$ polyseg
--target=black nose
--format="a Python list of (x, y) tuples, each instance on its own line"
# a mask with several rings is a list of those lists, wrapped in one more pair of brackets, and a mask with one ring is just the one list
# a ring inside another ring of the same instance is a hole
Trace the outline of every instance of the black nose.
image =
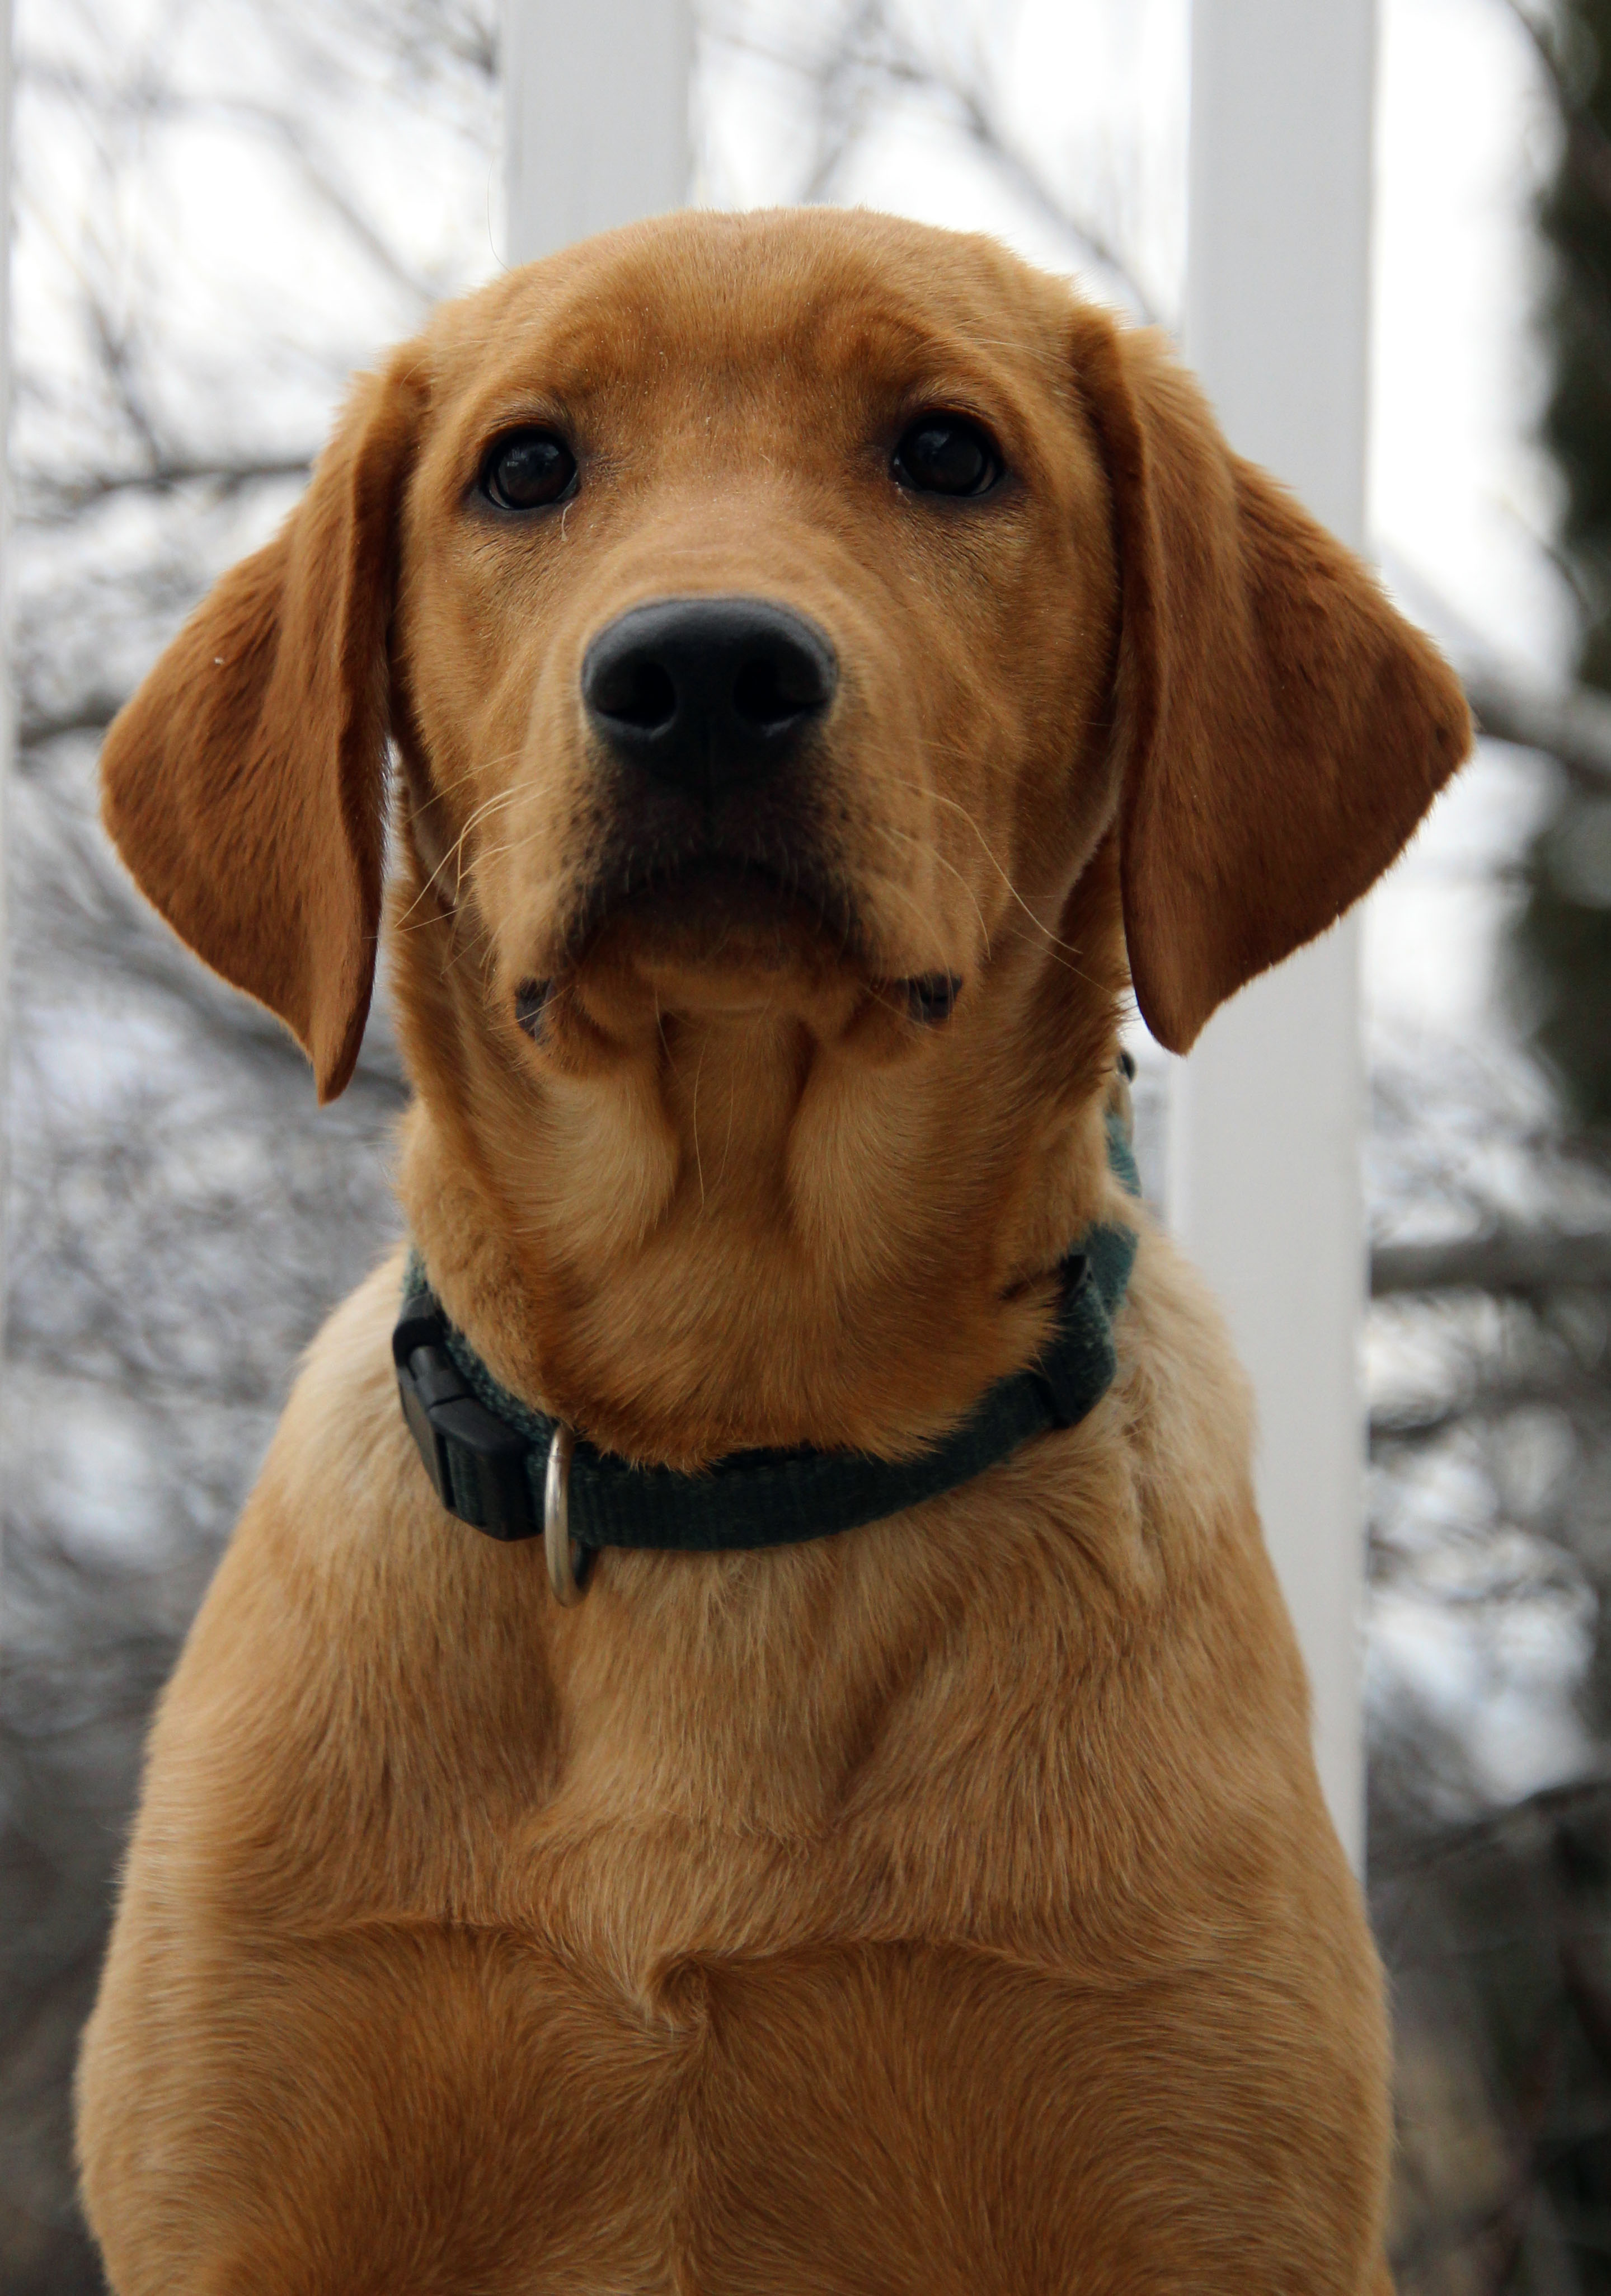
[(614, 754), (707, 800), (714, 800), (736, 784), (767, 775), (794, 753), (832, 699), (838, 676), (835, 652), (824, 634), (804, 617), (781, 605), (747, 595), (658, 600), (630, 610), (600, 633), (587, 649), (582, 670), (582, 694), (593, 727)]

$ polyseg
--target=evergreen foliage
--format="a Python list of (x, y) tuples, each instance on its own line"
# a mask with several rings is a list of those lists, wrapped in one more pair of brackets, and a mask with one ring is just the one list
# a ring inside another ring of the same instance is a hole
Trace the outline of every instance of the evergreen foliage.
[[(1611, 693), (1611, 0), (1559, 0), (1550, 54), (1559, 98), (1562, 132), (1558, 161), (1539, 218), (1553, 262), (1542, 314), (1551, 384), (1541, 432), (1563, 481), (1560, 553), (1582, 603), (1579, 674), (1587, 684)], [(1560, 1086), (1570, 1111), (1587, 1129), (1611, 1133), (1611, 794), (1568, 780), (1525, 860), (1525, 897), (1515, 927), (1524, 1027)]]

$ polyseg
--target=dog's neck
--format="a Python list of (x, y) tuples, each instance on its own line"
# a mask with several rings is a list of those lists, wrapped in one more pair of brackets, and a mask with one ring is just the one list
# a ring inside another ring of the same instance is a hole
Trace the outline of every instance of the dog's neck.
[[(1029, 943), (1002, 955), (987, 1008), (954, 1016), (955, 1036), (893, 1064), (868, 1064), (774, 1011), (662, 1017), (650, 1039), (579, 1078), (513, 1059), (476, 999), (479, 967), (446, 961), (457, 922), (445, 912), (410, 931), (393, 939), (399, 1024), (420, 1095), (406, 1128), (399, 1188), (412, 1232), (448, 1311), (502, 1382), (628, 1457), (691, 1468), (735, 1449), (806, 1444), (891, 1453), (921, 1442), (1037, 1352), (1050, 1326), (1052, 1271), (1075, 1236), (1110, 1205), (1104, 1128), (1116, 1039), (1123, 951), (1086, 916), (1080, 980)], [(1089, 907), (1102, 909), (1102, 871)]]

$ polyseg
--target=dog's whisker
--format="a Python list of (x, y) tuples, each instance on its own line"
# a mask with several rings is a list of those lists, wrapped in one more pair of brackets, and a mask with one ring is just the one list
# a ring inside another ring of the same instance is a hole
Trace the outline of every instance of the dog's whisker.
[[(1055, 933), (1034, 910), (989, 844), (971, 811), (961, 802), (923, 784), (889, 776), (891, 787), (903, 788), (959, 813), (974, 834), (987, 859), (996, 871), (1009, 894), (1034, 927), (1049, 943), (1078, 956), (1082, 952)], [(967, 755), (960, 748), (955, 754)]]
[(472, 812), (441, 862), (427, 882), (429, 885), (451, 863), (454, 868), (455, 885), (459, 875), (459, 864), (468, 840), (482, 822), (499, 810), (517, 801), (522, 793), (519, 786), (494, 793)]
[[(474, 828), (492, 812), (516, 800), (521, 792), (516, 788), (495, 793), (473, 812), (454, 841), (425, 879), (397, 923), (401, 929), (451, 864), (454, 868), (456, 886), (458, 862), (466, 840)], [(519, 755), (519, 751), (511, 751), (506, 757), (486, 760), (478, 771), (490, 770)], [(468, 778), (468, 773), (458, 780)]]
[[(1070, 959), (1084, 953), (1073, 944), (1048, 931), (1033, 913), (1026, 911), (1045, 944), (1048, 960), (1098, 991), (1103, 990), (1105, 985)], [(932, 846), (907, 832), (896, 830), (888, 824), (873, 824), (883, 833), (921, 847), (944, 866), (951, 869), (972, 900), (985, 933), (986, 960), (991, 955), (990, 937), (976, 898), (955, 866)], [(879, 882), (916, 906), (908, 890), (893, 878), (884, 877)], [(1013, 923), (1013, 931), (1022, 933), (1022, 926)]]
[(729, 1077), (729, 1108), (727, 1127), (724, 1144), (723, 1156), (716, 1184), (719, 1192), (725, 1180), (731, 1150), (736, 1113), (737, 1078), (730, 1067)]
[(696, 1067), (692, 1093), (690, 1128), (696, 1164), (701, 1212), (707, 1207), (699, 1124), (699, 1095), (707, 1046), (702, 1041)]
[[(978, 919), (986, 963), (991, 959), (992, 947), (988, 923), (977, 897), (961, 873), (950, 860), (931, 844), (887, 823), (876, 823), (871, 825), (879, 833), (925, 852), (955, 878), (972, 905)], [(895, 890), (905, 891), (892, 879), (884, 879), (885, 882)], [(913, 908), (919, 907), (915, 898), (908, 895)]]

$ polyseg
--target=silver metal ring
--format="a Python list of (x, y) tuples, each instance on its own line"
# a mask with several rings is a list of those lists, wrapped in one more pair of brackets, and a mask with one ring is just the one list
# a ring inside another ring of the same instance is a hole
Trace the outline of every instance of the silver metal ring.
[(568, 1607), (580, 1603), (586, 1590), (587, 1560), (578, 1544), (570, 1538), (568, 1523), (568, 1483), (575, 1441), (573, 1431), (562, 1422), (556, 1423), (549, 1451), (544, 1491), (544, 1553), (551, 1586), (559, 1603)]

